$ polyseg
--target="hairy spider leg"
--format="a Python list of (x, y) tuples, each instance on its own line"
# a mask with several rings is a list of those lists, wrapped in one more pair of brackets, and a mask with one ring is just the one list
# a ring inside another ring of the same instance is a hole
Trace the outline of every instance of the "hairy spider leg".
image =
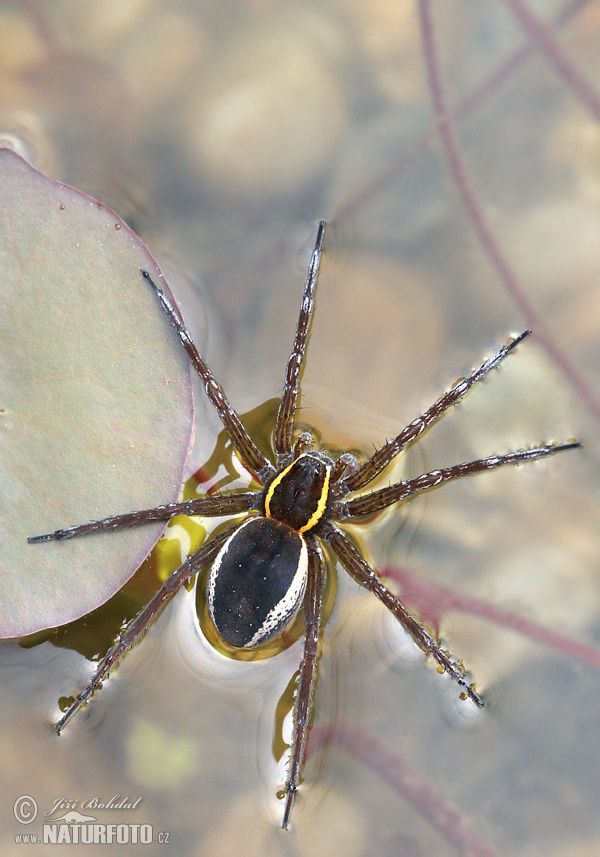
[(277, 415), (275, 433), (275, 446), (278, 468), (290, 464), (292, 457), (293, 429), (299, 393), (300, 381), (305, 359), (306, 349), (315, 303), (315, 290), (318, 278), (326, 220), (320, 220), (317, 233), (315, 245), (309, 266), (292, 350), (287, 364), (283, 391)]
[(450, 407), (462, 399), (475, 383), (483, 379), (489, 371), (498, 366), (531, 332), (527, 329), (504, 346), (496, 353), (483, 362), (481, 366), (475, 369), (466, 377), (457, 382), (451, 389), (447, 391), (427, 410), (413, 421), (394, 438), (386, 443), (374, 453), (372, 457), (362, 464), (358, 469), (342, 481), (348, 493), (358, 490), (377, 477), (382, 471), (403, 449), (407, 444), (412, 443), (430, 427)]
[(304, 651), (296, 694), (293, 717), (293, 738), (290, 754), (288, 773), (285, 788), (286, 798), (282, 828), (287, 830), (295, 797), (304, 765), (308, 735), (308, 730), (316, 683), (319, 651), (319, 633), (322, 611), (322, 592), (324, 563), (322, 553), (317, 540), (314, 536), (305, 535), (309, 553), (308, 578), (304, 605), (305, 615), (305, 628)]
[[(218, 413), (229, 436), (244, 462), (263, 483), (276, 474), (272, 464), (263, 456), (245, 430), (238, 415), (230, 406), (223, 390), (214, 377), (192, 341), (181, 314), (146, 270), (141, 269), (142, 276), (150, 283), (204, 384), (208, 397)], [(218, 498), (202, 498), (190, 501), (162, 505), (157, 508), (110, 516), (100, 520), (60, 529), (54, 532), (28, 538), (29, 543), (68, 539), (101, 531), (106, 532), (125, 527), (166, 520), (180, 514), (213, 516), (239, 513), (251, 509), (256, 495), (250, 493)], [(289, 440), (291, 450), (292, 430), (298, 396), (300, 375), (305, 356), (307, 338), (314, 309), (314, 292), (319, 269), (325, 225), (325, 220), (320, 220), (316, 242), (310, 263), (292, 352), (288, 361), (284, 391), (278, 414), (276, 433), (276, 444), (280, 443), (277, 438), (285, 435), (284, 448)], [(295, 458), (312, 443), (312, 437), (306, 432), (303, 441), (294, 451)]]
[[(222, 388), (216, 380), (192, 340), (181, 314), (146, 270), (140, 269), (143, 277), (149, 282), (204, 384), (208, 397), (218, 413), (231, 440), (247, 467), (256, 474), (262, 484), (276, 474), (273, 466), (258, 449), (244, 428), (238, 415), (230, 405)], [(254, 493), (228, 497), (206, 498), (180, 503), (166, 504), (151, 510), (141, 510), (114, 516), (28, 538), (29, 543), (68, 539), (101, 531), (105, 532), (125, 527), (166, 520), (179, 514), (216, 516), (220, 514), (236, 514), (251, 508), (255, 497)], [(284, 389), (276, 423), (276, 447), (279, 457), (280, 449), (287, 449), (285, 457), (290, 458), (293, 426), (299, 390), (300, 376), (305, 357), (307, 340), (314, 308), (314, 293), (319, 270), (325, 226), (325, 220), (320, 220), (315, 246), (309, 266), (292, 352), (288, 361)], [(295, 458), (313, 442), (311, 436), (306, 433), (302, 445), (294, 450)]]
[(422, 651), (434, 658), (440, 665), (462, 688), (464, 692), (479, 708), (483, 708), (484, 704), (480, 696), (466, 678), (463, 665), (446, 650), (442, 649), (434, 635), (406, 609), (399, 598), (386, 587), (378, 575), (363, 558), (343, 532), (334, 525), (327, 525), (318, 534), (328, 542), (348, 573), (378, 598), (398, 620)]
[(582, 447), (582, 442), (571, 442), (559, 445), (551, 444), (544, 446), (515, 451), (504, 455), (495, 455), (428, 472), (410, 480), (405, 480), (349, 500), (337, 501), (335, 509), (335, 518), (340, 520), (377, 512), (399, 501), (422, 491), (439, 486), (451, 480), (472, 474), (498, 468), (502, 466), (534, 460), (557, 453)]
[(177, 334), (201, 379), (208, 397), (215, 408), (230, 438), (233, 445), (240, 455), (244, 463), (258, 478), (263, 484), (275, 475), (275, 469), (271, 463), (258, 448), (245, 429), (238, 415), (229, 403), (223, 389), (213, 375), (193, 342), (182, 317), (146, 270), (140, 269), (142, 275), (151, 285)]
[(92, 696), (108, 676), (109, 672), (139, 640), (153, 622), (180, 589), (186, 579), (194, 575), (205, 565), (212, 562), (227, 539), (238, 529), (242, 522), (237, 522), (220, 534), (214, 537), (185, 561), (182, 566), (170, 575), (156, 594), (135, 618), (130, 621), (114, 645), (100, 663), (93, 677), (84, 689), (75, 699), (63, 716), (54, 726), (58, 735), (75, 714)]
[[(449, 652), (441, 648), (435, 636), (406, 609), (399, 598), (389, 591), (377, 574), (361, 556), (344, 533), (333, 524), (319, 528), (318, 535), (329, 543), (347, 571), (374, 594), (392, 613), (400, 622), (420, 648), (435, 659), (451, 677), (455, 679), (472, 701), (479, 707), (483, 707), (483, 702), (472, 686), (466, 680), (462, 664), (454, 659)], [(530, 460), (581, 447), (580, 441), (558, 445), (550, 445), (518, 451), (499, 456), (492, 456), (432, 471), (410, 480), (406, 480), (346, 501), (336, 501), (332, 517), (339, 521), (350, 521), (355, 518), (380, 511), (403, 499), (411, 497), (419, 492), (437, 487), (453, 479), (503, 466)]]
[(260, 493), (248, 492), (232, 495), (207, 496), (182, 502), (161, 505), (153, 509), (141, 510), (113, 516), (83, 524), (67, 527), (47, 534), (29, 537), (28, 544), (55, 540), (63, 540), (90, 534), (100, 531), (107, 532), (126, 527), (167, 520), (178, 515), (205, 516), (236, 515), (251, 509)]

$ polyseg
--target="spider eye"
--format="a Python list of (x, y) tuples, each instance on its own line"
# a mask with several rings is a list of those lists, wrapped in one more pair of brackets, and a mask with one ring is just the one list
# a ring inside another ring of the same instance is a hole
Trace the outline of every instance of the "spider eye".
[(212, 565), (207, 584), (207, 601), (212, 620), (223, 639), (231, 645), (241, 648), (257, 646), (274, 638), (290, 624), (298, 611), (305, 593), (308, 561), (306, 543), (301, 535), (278, 521), (262, 517), (255, 517), (242, 524), (223, 546)]

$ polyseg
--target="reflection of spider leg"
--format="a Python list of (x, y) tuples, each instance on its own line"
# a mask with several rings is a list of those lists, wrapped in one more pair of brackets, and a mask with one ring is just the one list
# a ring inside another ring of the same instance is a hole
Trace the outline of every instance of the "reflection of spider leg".
[(392, 613), (412, 637), (415, 642), (426, 654), (430, 654), (451, 677), (460, 685), (464, 692), (479, 708), (483, 708), (483, 701), (466, 679), (463, 667), (445, 650), (441, 648), (433, 633), (423, 625), (407, 610), (399, 599), (383, 583), (376, 573), (361, 556), (341, 530), (329, 524), (320, 534), (331, 546), (348, 572), (360, 583), (372, 592)]
[(474, 384), (484, 378), (490, 370), (496, 367), (532, 332), (526, 329), (522, 334), (513, 339), (466, 377), (459, 381), (439, 398), (431, 407), (411, 423), (396, 437), (385, 444), (354, 473), (344, 480), (349, 493), (353, 492), (363, 487), (376, 477), (408, 443), (412, 443), (436, 421), (447, 409), (461, 400)]
[(493, 469), (509, 464), (517, 464), (523, 461), (529, 461), (560, 452), (582, 447), (581, 441), (557, 445), (550, 445), (517, 451), (502, 455), (491, 456), (432, 471), (410, 480), (403, 481), (346, 501), (339, 501), (336, 505), (336, 517), (339, 521), (347, 518), (376, 512), (418, 492), (439, 486), (453, 479), (480, 472)]
[(237, 522), (219, 535), (214, 537), (184, 562), (182, 566), (170, 575), (156, 594), (135, 618), (130, 621), (115, 644), (100, 663), (93, 677), (83, 691), (79, 693), (64, 715), (55, 725), (56, 733), (60, 733), (80, 707), (86, 703), (107, 677), (110, 672), (141, 637), (153, 621), (179, 590), (186, 579), (198, 572), (200, 568), (213, 560), (225, 542), (241, 524)]
[(304, 654), (300, 669), (300, 675), (295, 698), (293, 735), (287, 781), (285, 786), (286, 800), (282, 828), (288, 828), (292, 808), (305, 760), (309, 721), (316, 682), (319, 635), (322, 607), (323, 561), (321, 550), (315, 537), (306, 536), (309, 553), (309, 562), (307, 588), (305, 599), (305, 631)]
[(238, 514), (250, 510), (259, 495), (252, 493), (240, 493), (240, 494), (199, 498), (177, 503), (166, 504), (155, 508), (107, 517), (103, 519), (65, 528), (46, 534), (27, 538), (29, 543), (68, 539), (101, 531), (105, 532), (127, 527), (167, 520), (178, 515), (199, 516), (221, 516)]
[(318, 277), (326, 221), (320, 220), (314, 250), (310, 262), (292, 350), (287, 364), (284, 387), (277, 417), (275, 432), (275, 447), (278, 457), (278, 468), (291, 462), (293, 428), (299, 392), (300, 379), (304, 363), (307, 343), (315, 302), (315, 289)]
[(215, 378), (198, 351), (180, 314), (146, 270), (141, 269), (141, 274), (151, 285), (177, 333), (191, 361), (202, 380), (208, 397), (215, 408), (235, 448), (242, 458), (246, 466), (263, 482), (275, 474), (273, 466), (258, 448), (245, 429), (238, 415), (230, 405), (222, 388)]

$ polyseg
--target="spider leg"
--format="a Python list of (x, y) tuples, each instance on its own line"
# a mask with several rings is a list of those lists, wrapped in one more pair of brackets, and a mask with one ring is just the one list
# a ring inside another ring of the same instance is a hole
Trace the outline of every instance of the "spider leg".
[(216, 516), (234, 515), (250, 510), (259, 495), (255, 493), (242, 493), (230, 495), (198, 498), (182, 502), (162, 505), (152, 509), (111, 516), (87, 523), (68, 527), (49, 533), (28, 538), (28, 544), (55, 540), (64, 540), (97, 532), (106, 532), (126, 527), (167, 520), (177, 515)]
[(406, 427), (401, 433), (384, 445), (354, 473), (350, 474), (344, 481), (348, 492), (353, 492), (363, 487), (376, 477), (408, 443), (412, 443), (424, 432), (450, 407), (462, 399), (474, 384), (484, 378), (490, 370), (497, 367), (532, 331), (526, 330), (481, 364), (466, 377), (456, 383), (451, 389), (446, 392), (427, 410)]
[(314, 251), (310, 262), (293, 345), (287, 365), (283, 392), (277, 416), (275, 432), (275, 447), (278, 458), (278, 467), (291, 463), (293, 426), (299, 393), (300, 379), (304, 363), (307, 343), (315, 302), (315, 289), (318, 278), (325, 226), (325, 220), (319, 222)]
[(247, 466), (263, 483), (275, 474), (274, 467), (258, 448), (245, 429), (238, 415), (230, 405), (222, 388), (213, 375), (193, 342), (181, 315), (146, 270), (140, 269), (142, 275), (151, 285), (193, 364), (203, 382), (208, 397), (215, 408), (234, 446)]
[(94, 675), (83, 691), (79, 693), (64, 715), (54, 726), (58, 735), (75, 714), (92, 696), (108, 676), (109, 672), (127, 653), (146, 631), (151, 623), (172, 599), (187, 578), (198, 572), (200, 568), (213, 560), (224, 543), (241, 524), (237, 523), (213, 538), (185, 561), (182, 566), (170, 575), (156, 594), (135, 618), (130, 621), (114, 645), (100, 663)]
[(294, 726), (288, 773), (285, 789), (286, 797), (282, 828), (287, 830), (295, 797), (304, 765), (308, 733), (308, 727), (312, 706), (316, 681), (319, 646), (319, 631), (322, 609), (323, 558), (317, 540), (311, 536), (306, 536), (309, 552), (309, 561), (307, 587), (305, 599), (305, 634), (304, 651), (294, 709)]
[(418, 492), (439, 486), (451, 480), (468, 475), (493, 469), (510, 464), (533, 460), (560, 452), (582, 447), (582, 442), (573, 442), (560, 445), (549, 445), (516, 451), (503, 455), (496, 455), (432, 471), (410, 480), (403, 481), (346, 501), (338, 501), (333, 508), (336, 520), (373, 513), (385, 508), (400, 500), (413, 495)]
[(383, 583), (376, 573), (363, 558), (344, 533), (335, 526), (330, 525), (318, 534), (330, 544), (346, 570), (360, 583), (372, 592), (390, 611), (400, 622), (422, 651), (434, 658), (443, 669), (459, 684), (463, 691), (480, 709), (485, 704), (472, 685), (468, 683), (462, 663), (454, 658), (448, 651), (441, 648), (434, 634), (423, 625), (407, 610), (399, 599)]

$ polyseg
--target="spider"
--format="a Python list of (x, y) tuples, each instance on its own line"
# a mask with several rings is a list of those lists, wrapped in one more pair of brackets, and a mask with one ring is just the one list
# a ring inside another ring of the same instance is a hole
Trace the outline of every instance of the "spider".
[(480, 709), (484, 704), (474, 685), (468, 682), (463, 665), (441, 646), (434, 634), (418, 621), (386, 586), (337, 524), (354, 522), (423, 491), (467, 475), (538, 458), (582, 446), (577, 442), (523, 449), (438, 469), (361, 495), (355, 493), (371, 483), (404, 448), (418, 439), (448, 408), (462, 399), (472, 386), (500, 364), (532, 331), (525, 330), (446, 392), (432, 406), (362, 463), (349, 453), (341, 453), (336, 461), (315, 447), (311, 432), (294, 433), (300, 386), (313, 311), (326, 222), (320, 220), (309, 268), (274, 431), (275, 464), (257, 448), (191, 339), (181, 315), (145, 269), (140, 272), (155, 293), (195, 367), (237, 453), (262, 486), (259, 491), (209, 496), (119, 515), (29, 538), (29, 543), (66, 539), (97, 532), (169, 519), (176, 515), (216, 516), (249, 514), (208, 541), (169, 576), (157, 593), (127, 626), (99, 665), (88, 685), (80, 692), (55, 726), (58, 735), (85, 703), (188, 578), (210, 564), (206, 592), (210, 616), (221, 637), (234, 647), (249, 648), (267, 642), (282, 633), (304, 606), (305, 640), (294, 706), (293, 730), (286, 784), (282, 827), (286, 830), (303, 771), (316, 677), (322, 607), (324, 560), (321, 542), (328, 544), (345, 570), (360, 584), (367, 588), (392, 612), (420, 648), (460, 685), (462, 698), (468, 698)]

